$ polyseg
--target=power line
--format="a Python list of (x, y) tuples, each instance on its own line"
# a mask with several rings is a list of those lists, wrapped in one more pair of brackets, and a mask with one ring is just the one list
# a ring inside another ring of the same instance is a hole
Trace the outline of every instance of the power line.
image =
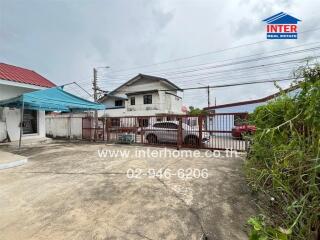
[[(200, 74), (194, 74), (183, 76), (178, 77), (175, 79), (184, 79), (186, 78), (204, 76), (209, 77), (218, 73), (226, 73), (230, 72), (246, 70), (251, 69), (257, 69), (264, 68), (268, 66), (277, 66), (289, 63), (294, 63), (301, 62), (305, 60), (305, 58), (298, 58), (300, 59), (295, 59), (289, 60), (273, 63), (264, 64), (251, 66), (238, 68), (234, 69), (230, 69), (218, 71), (208, 72)], [(194, 80), (193, 78), (189, 80)], [(314, 57), (318, 57), (320, 56), (316, 56)], [(101, 82), (103, 82), (102, 80)]]
[[(294, 68), (299, 66), (297, 63), (293, 62), (285, 65), (289, 65), (289, 67), (284, 67), (286, 68), (280, 67), (279, 67), (281, 64), (279, 66), (277, 65), (262, 67), (257, 68), (255, 69), (255, 73), (260, 73), (258, 72), (263, 71), (263, 74), (266, 70), (271, 71), (272, 71), (271, 74), (272, 74), (285, 71), (285, 70), (290, 71), (288, 70), (293, 70)], [(201, 76), (205, 76), (203, 79), (208, 78), (206, 75), (207, 73), (211, 73), (211, 76), (208, 76), (211, 77), (212, 75), (217, 76), (215, 75), (226, 77), (226, 74), (228, 74), (231, 76), (241, 76), (247, 73), (242, 71), (247, 69), (245, 69), (237, 71), (230, 71), (229, 69), (225, 71), (220, 71), (208, 72), (200, 74), (198, 75)], [(188, 76), (183, 77), (183, 78), (180, 76), (181, 79), (178, 79), (174, 77), (169, 79), (173, 79), (175, 83), (180, 83), (185, 81), (181, 81), (181, 80), (188, 79)], [(117, 80), (115, 81), (108, 81), (108, 83), (117, 84), (121, 83)], [(84, 83), (88, 86), (91, 84), (87, 82), (81, 82)], [(122, 79), (123, 81), (127, 81), (127, 79)], [(103, 80), (102, 80), (101, 82), (107, 82)], [(247, 75), (245, 76), (249, 76), (251, 75)]]
[[(247, 82), (239, 83), (227, 84), (221, 85), (209, 86), (210, 90), (212, 88), (220, 88), (227, 87), (238, 86), (245, 85), (258, 84), (262, 83), (277, 82), (288, 81), (293, 80), (297, 80), (297, 78), (284, 78), (286, 79), (282, 79), (264, 80)], [(197, 87), (193, 87), (195, 88), (186, 88), (182, 89), (183, 91), (187, 90), (200, 89), (205, 89), (208, 87), (201, 87), (203, 88)]]
[[(207, 70), (220, 68), (227, 67), (235, 65), (258, 61), (262, 59), (263, 58), (257, 58), (255, 59), (251, 59), (244, 61), (239, 62), (235, 62), (227, 64), (216, 65), (208, 67), (205, 69), (196, 70), (185, 72), (170, 73), (161, 75), (159, 76), (166, 77), (166, 75), (180, 75), (178, 74), (193, 72)], [(184, 75), (176, 77), (175, 80), (183, 79), (198, 76), (210, 76), (213, 74), (221, 72), (226, 72), (230, 71), (229, 69), (227, 70), (213, 72), (209, 71), (201, 73)], [(289, 53), (278, 54), (276, 55), (268, 56), (268, 58), (272, 57), (272, 58), (281, 56), (285, 56), (285, 54), (302, 53), (302, 52), (319, 50), (320, 48), (320, 47), (316, 47), (309, 49), (301, 50)], [(293, 62), (292, 63), (302, 60), (302, 61), (306, 59), (305, 58), (301, 58), (297, 60), (296, 59), (284, 61), (282, 62), (265, 64), (259, 65), (263, 67), (266, 66), (270, 66), (280, 64)], [(250, 67), (231, 69), (233, 71), (243, 70), (248, 69), (255, 68), (259, 67), (259, 66), (255, 66), (251, 67), (250, 65)], [(112, 83), (112, 81), (108, 80), (109, 83)], [(101, 80), (102, 83), (105, 80)], [(115, 81), (119, 83), (119, 80)], [(267, 57), (263, 57), (264, 59)]]
[[(187, 86), (183, 83), (188, 83), (192, 82), (189, 80), (196, 81), (203, 81), (203, 79), (207, 79), (211, 78), (214, 77), (214, 80), (211, 80), (210, 83), (215, 82), (220, 82), (222, 79), (224, 83), (232, 80), (236, 80), (245, 78), (247, 79), (251, 77), (258, 77), (262, 75), (247, 75), (236, 78), (232, 75), (236, 73), (238, 74), (242, 73), (240, 72), (233, 71), (236, 69), (231, 69), (231, 70), (215, 72), (208, 75), (204, 77), (201, 77), (204, 75), (200, 75), (200, 77), (183, 81), (179, 81), (179, 84), (184, 86), (185, 87)], [(265, 71), (266, 67), (265, 65), (261, 65), (259, 66), (253, 66), (253, 68), (256, 72)], [(270, 67), (276, 67), (280, 65), (277, 63), (272, 63), (275, 65), (271, 66), (267, 66)], [(248, 68), (243, 68), (239, 69), (239, 68), (236, 70), (241, 71), (245, 70)], [(281, 71), (272, 70), (274, 74), (275, 73), (279, 73)], [(276, 68), (279, 70), (286, 70), (286, 68)], [(216, 74), (222, 75), (217, 79)], [(278, 76), (278, 78), (283, 78), (288, 76), (281, 77), (283, 76)], [(231, 76), (227, 76), (224, 74), (231, 74)], [(288, 70), (293, 68), (294, 67), (289, 67)], [(205, 84), (208, 84), (208, 79)], [(296, 61), (300, 61), (298, 60), (293, 60)], [(119, 92), (120, 94), (120, 91), (116, 91)]]
[[(270, 63), (258, 65), (251, 66), (238, 68), (225, 70), (210, 72), (208, 72), (200, 74), (192, 74), (178, 77), (175, 79), (185, 79), (186, 77), (190, 77), (207, 76), (211, 76), (217, 73), (224, 73), (236, 71), (240, 71), (250, 69), (257, 69), (264, 68), (267, 66), (277, 66), (289, 63), (301, 62), (305, 60), (305, 58), (299, 58), (301, 59), (296, 59), (283, 61), (274, 63)], [(191, 78), (190, 80), (192, 80)]]
[[(264, 55), (269, 53), (276, 52), (284, 51), (285, 50), (298, 48), (303, 46), (312, 45), (320, 43), (319, 41), (317, 42), (310, 43), (306, 44), (302, 44), (297, 46), (281, 49), (279, 49), (271, 51), (264, 53), (260, 53), (248, 55), (240, 57), (226, 59), (218, 61), (211, 62), (209, 63), (205, 63), (193, 65), (186, 66), (182, 67), (170, 68), (153, 71), (150, 72), (152, 73), (167, 73), (168, 70), (186, 69), (194, 67), (202, 66), (211, 64), (215, 63), (219, 63), (228, 61), (246, 58), (254, 56)], [(129, 74), (121, 75), (114, 76), (110, 75), (108, 75), (108, 77), (116, 79), (119, 79), (119, 77), (124, 77), (132, 75), (132, 73)], [(270, 57), (272, 56), (266, 56), (266, 58)], [(302, 50), (304, 50), (303, 48)]]
[[(263, 41), (258, 41), (256, 42), (239, 45), (232, 47), (219, 50), (212, 51), (198, 54), (186, 57), (183, 57), (169, 60), (155, 63), (151, 64), (142, 65), (135, 67), (125, 69), (121, 69), (110, 72), (113, 73), (127, 71), (135, 69), (143, 68), (165, 64), (172, 62), (182, 61), (185, 60), (208, 55), (215, 53), (218, 53), (226, 51), (250, 46), (262, 43), (269, 42), (271, 42), (267, 40), (261, 40)], [(304, 31), (299, 33), (300, 35), (309, 32), (311, 32), (320, 30), (320, 28), (314, 28), (316, 29), (312, 29)]]
[[(254, 81), (243, 82), (226, 84), (218, 85), (214, 85), (210, 86), (209, 84), (209, 88), (217, 88), (228, 87), (244, 85), (253, 84), (265, 83), (274, 82), (280, 82), (284, 81), (297, 80), (297, 78), (292, 77), (290, 78), (284, 78), (280, 79), (280, 78), (269, 79), (265, 79)], [(198, 87), (180, 88), (174, 88), (170, 90), (166, 89), (167, 90), (157, 90), (159, 91), (163, 91), (167, 92), (174, 91), (183, 91), (192, 90), (203, 89), (207, 89), (208, 87), (208, 86), (204, 86), (202, 87)], [(135, 93), (138, 91), (117, 91), (117, 93)], [(195, 80), (197, 80), (196, 78)]]
[(83, 88), (76, 82), (75, 83), (76, 85), (86, 93), (91, 97), (92, 97), (92, 94), (91, 94)]
[[(245, 60), (244, 61), (232, 62), (227, 64), (215, 65), (204, 68), (198, 69), (194, 69), (186, 71), (185, 72), (206, 70), (211, 68), (215, 68), (228, 66), (237, 64), (241, 64), (265, 59), (273, 57), (284, 57), (289, 54), (298, 54), (303, 53), (307, 51), (314, 51), (319, 49), (319, 46), (316, 46), (316, 47), (299, 50), (295, 51), (287, 52), (279, 54), (257, 58)], [(119, 80), (127, 81), (129, 79), (125, 78), (120, 78), (112, 76), (108, 76), (108, 82), (110, 83), (119, 82)], [(286, 50), (299, 47), (308, 45), (312, 45), (316, 44), (320, 42), (313, 42), (315, 43), (303, 44), (298, 46), (282, 49), (271, 51), (267, 53), (273, 52)], [(250, 56), (260, 55), (262, 54), (252, 54), (254, 55), (249, 55), (237, 58), (233, 58), (225, 60), (219, 61), (214, 62), (214, 63), (223, 62), (236, 59), (246, 58)], [(165, 72), (166, 75), (173, 74), (180, 74), (185, 73), (182, 71), (180, 72), (173, 72), (171, 73)], [(98, 78), (102, 81), (100, 82), (105, 82), (104, 78)], [(80, 83), (87, 83), (87, 81), (82, 81), (84, 82), (77, 82)], [(172, 71), (175, 68), (171, 68)], [(200, 66), (198, 65), (193, 65), (196, 66)], [(188, 67), (192, 67), (194, 66), (190, 66)], [(207, 65), (209, 64), (204, 64)]]
[(274, 55), (251, 59), (234, 62), (229, 63), (227, 64), (223, 64), (211, 66), (204, 68), (193, 69), (188, 71), (174, 72), (164, 74), (166, 75), (172, 75), (191, 72), (200, 71), (210, 69), (219, 68), (228, 66), (232, 66), (242, 64), (259, 61), (266, 59), (277, 57), (281, 57), (290, 55), (295, 54), (318, 50), (320, 49), (320, 46), (312, 48), (290, 52), (283, 53)]
[[(267, 67), (276, 67), (284, 64), (297, 63), (297, 62), (305, 60), (305, 58), (301, 58), (299, 59), (295, 59), (274, 63), (265, 64), (259, 65), (246, 67), (233, 69), (229, 69), (221, 71), (207, 71), (202, 73), (194, 74), (183, 75), (181, 76), (175, 77), (176, 82), (181, 83), (187, 83), (193, 80), (195, 79), (189, 79), (192, 78), (197, 77), (197, 80), (200, 80), (209, 78), (218, 74), (227, 74), (250, 69), (255, 70), (255, 71), (262, 70)], [(250, 59), (243, 61), (227, 63), (229, 64), (224, 64), (209, 66), (214, 69), (221, 68), (231, 66), (236, 64), (240, 64), (239, 62), (241, 62), (241, 64), (245, 63), (252, 62), (257, 60), (257, 58), (256, 59)], [(315, 47), (289, 52), (290, 55), (291, 54), (300, 54), (309, 51), (315, 51), (319, 49), (319, 48), (320, 47), (316, 46)], [(258, 58), (259, 59), (263, 60), (267, 58), (274, 57), (280, 57), (287, 56), (285, 55), (289, 53), (281, 53), (282, 54), (277, 54)], [(118, 83), (120, 79), (115, 79), (115, 81), (108, 80), (108, 83)], [(198, 71), (202, 71), (205, 69), (197, 69)], [(105, 80), (101, 79), (101, 82), (105, 82)], [(179, 74), (183, 74), (182, 70)], [(127, 81), (127, 78), (122, 80)], [(314, 56), (315, 58), (320, 56)], [(196, 71), (196, 69), (193, 69), (193, 71)], [(78, 86), (82, 82), (79, 82)], [(185, 80), (186, 81), (181, 81), (181, 80)], [(173, 73), (169, 73), (167, 74), (171, 74)]]

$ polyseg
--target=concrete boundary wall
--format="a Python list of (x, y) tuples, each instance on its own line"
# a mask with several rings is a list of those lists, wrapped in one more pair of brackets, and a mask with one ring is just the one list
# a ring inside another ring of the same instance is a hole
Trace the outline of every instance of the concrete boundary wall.
[(7, 137), (7, 131), (5, 122), (4, 122), (0, 120), (0, 142), (5, 140)]
[(55, 116), (47, 115), (46, 118), (46, 135), (47, 137), (56, 138), (63, 138), (78, 139), (82, 139), (82, 117), (85, 117), (85, 115), (81, 116), (79, 115), (73, 116), (65, 115)]

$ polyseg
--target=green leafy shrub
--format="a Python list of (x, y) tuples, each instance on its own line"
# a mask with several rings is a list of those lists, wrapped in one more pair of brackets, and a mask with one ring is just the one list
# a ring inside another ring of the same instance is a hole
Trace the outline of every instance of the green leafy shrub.
[(250, 186), (262, 196), (259, 202), (260, 209), (266, 217), (250, 218), (249, 223), (252, 227), (250, 239), (311, 239), (320, 239), (319, 233), (320, 221), (320, 191), (319, 187), (320, 179), (320, 65), (312, 67), (306, 66), (298, 71), (298, 76), (304, 80), (297, 83), (300, 92), (294, 96), (283, 95), (264, 106), (259, 106), (250, 117), (252, 124), (256, 125), (257, 131), (252, 140), (252, 145), (245, 164), (246, 175)]

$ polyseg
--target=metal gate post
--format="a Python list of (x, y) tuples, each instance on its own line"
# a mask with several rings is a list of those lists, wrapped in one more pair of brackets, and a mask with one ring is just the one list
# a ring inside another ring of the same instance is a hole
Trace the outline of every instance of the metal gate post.
[(105, 126), (106, 120), (105, 122), (105, 118), (106, 117), (102, 118), (102, 125), (103, 137), (103, 141), (105, 141)]
[(134, 121), (135, 133), (135, 143), (137, 143), (137, 138), (138, 130), (139, 126), (137, 122), (138, 122), (137, 119), (137, 117), (134, 117)]
[[(140, 133), (141, 135), (141, 144), (144, 144), (144, 138), (143, 123), (143, 118), (138, 118), (138, 125), (141, 129)], [(141, 128), (140, 126), (141, 123)]]
[(81, 137), (83, 141), (84, 139), (83, 126), (83, 122), (84, 118), (82, 116), (82, 134)]
[(202, 126), (203, 122), (202, 124), (203, 117), (201, 114), (198, 118), (199, 132), (199, 146), (197, 147), (202, 148)]
[(179, 121), (179, 123), (177, 135), (177, 150), (180, 150), (182, 145), (182, 117), (178, 119)]
[(107, 142), (111, 141), (110, 140), (110, 128), (109, 130), (110, 124), (110, 118), (106, 118), (106, 128), (107, 138)]

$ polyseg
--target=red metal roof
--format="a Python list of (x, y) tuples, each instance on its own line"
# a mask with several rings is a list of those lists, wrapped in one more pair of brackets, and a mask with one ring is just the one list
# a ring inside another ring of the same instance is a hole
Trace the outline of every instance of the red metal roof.
[(31, 70), (11, 65), (3, 63), (0, 63), (0, 79), (5, 80), (17, 82), (21, 83), (34, 85), (42, 87), (46, 87), (48, 88), (56, 86), (56, 85), (47, 79), (43, 77), (37, 73)]
[[(264, 102), (268, 101), (281, 95), (281, 92), (277, 92), (277, 93), (267, 96), (263, 98), (252, 100), (231, 103), (219, 105), (208, 107), (202, 108), (205, 110), (212, 110), (220, 108), (225, 108), (237, 106), (252, 104)], [(295, 85), (283, 90), (286, 93), (290, 92), (299, 88), (299, 85)]]

